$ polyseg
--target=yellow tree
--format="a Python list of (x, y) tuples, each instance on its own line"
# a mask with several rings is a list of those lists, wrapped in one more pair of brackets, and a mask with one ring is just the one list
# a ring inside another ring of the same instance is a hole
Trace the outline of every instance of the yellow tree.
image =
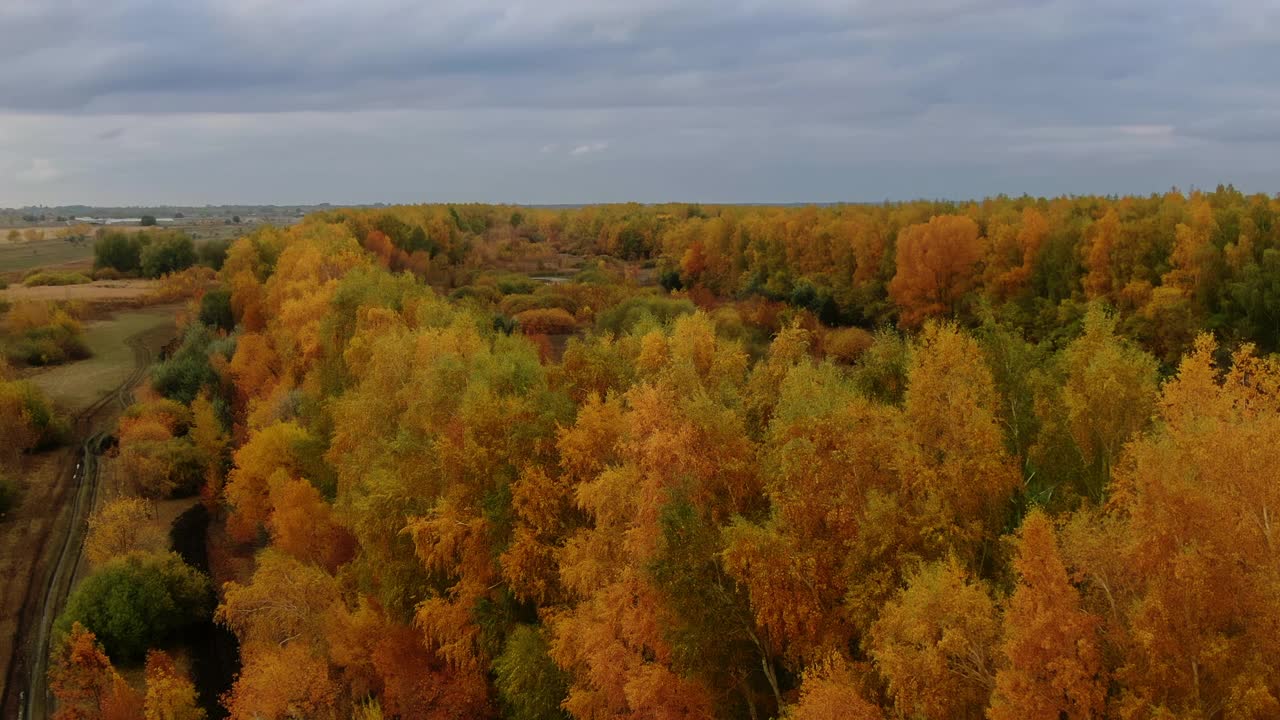
[(1003, 639), (1000, 646), (1005, 662), (997, 673), (989, 720), (1020, 720), (1024, 718), (1065, 718), (1076, 720), (1102, 717), (1105, 709), (1106, 685), (1098, 634), (1099, 619), (1081, 609), (1079, 594), (1069, 581), (1051, 522), (1038, 508), (1025, 517), (1018, 538), (1014, 566), (1019, 578), (1004, 619)]
[(205, 483), (201, 491), (202, 499), (213, 510), (221, 500), (229, 440), (215, 409), (207, 394), (202, 392), (191, 404), (192, 422), (189, 434), (203, 458), (205, 466)]
[(1084, 248), (1084, 263), (1087, 273), (1082, 283), (1087, 297), (1091, 299), (1111, 297), (1127, 283), (1127, 278), (1118, 281), (1113, 278), (1113, 257), (1121, 241), (1120, 219), (1115, 209), (1111, 208), (1089, 228)]
[(192, 682), (179, 672), (170, 656), (162, 651), (150, 650), (147, 655), (145, 669), (146, 685), (145, 708), (144, 720), (204, 720), (206, 713), (197, 703), (197, 694)]
[(964, 295), (974, 286), (976, 279), (975, 267), (986, 254), (986, 240), (981, 235), (977, 223), (967, 216), (944, 215), (931, 218), (929, 222), (905, 227), (898, 234), (896, 255), (897, 271), (888, 288), (890, 297), (899, 307), (901, 325), (908, 327), (918, 327), (927, 317), (946, 314), (954, 316)]
[(757, 626), (770, 653), (782, 654), (798, 666), (825, 657), (830, 651), (850, 645), (900, 580), (895, 554), (881, 552), (883, 533), (902, 527), (901, 523), (884, 525), (877, 509), (900, 488), (898, 436), (903, 432), (899, 411), (861, 398), (833, 367), (803, 363), (792, 368), (779, 383), (777, 404), (761, 456), (765, 489), (772, 510), (767, 522), (757, 525), (739, 520), (725, 530), (725, 570), (748, 590)]
[(993, 234), (991, 256), (986, 269), (986, 287), (988, 293), (999, 299), (1007, 299), (1024, 292), (1034, 270), (1040, 249), (1049, 233), (1050, 227), (1047, 218), (1035, 208), (1025, 208), (1022, 213), (1019, 225), (1015, 228), (1011, 225), (1005, 225)]
[(1061, 393), (1063, 409), (1051, 408), (1050, 412), (1060, 412), (1085, 464), (1091, 468), (1093, 480), (1087, 487), (1088, 495), (1098, 498), (1125, 443), (1148, 424), (1154, 407), (1157, 387), (1157, 366), (1153, 357), (1116, 336), (1115, 318), (1095, 303), (1086, 314), (1083, 335), (1063, 349), (1061, 364), (1066, 377)]
[(994, 682), (999, 623), (995, 606), (981, 581), (972, 580), (954, 559), (925, 566), (914, 576), (899, 597), (887, 604), (871, 632), (869, 650), (878, 670), (888, 682), (888, 691), (901, 715), (932, 720), (960, 720), (981, 718)]
[(142, 709), (141, 699), (117, 673), (95, 635), (77, 621), (50, 658), (49, 677), (50, 689), (58, 704), (53, 720), (136, 720)]
[(855, 675), (846, 660), (838, 654), (832, 654), (828, 659), (814, 664), (805, 670), (800, 688), (799, 702), (789, 707), (783, 717), (787, 720), (880, 720), (884, 717), (879, 707), (865, 699)]
[(167, 544), (163, 532), (151, 523), (155, 515), (152, 502), (136, 497), (123, 497), (108, 501), (90, 516), (84, 548), (89, 562), (96, 566), (135, 551), (163, 551)]
[(977, 340), (950, 324), (928, 323), (911, 350), (903, 412), (908, 450), (902, 466), (907, 480), (907, 495), (915, 500), (917, 531), (935, 553), (951, 550), (965, 552), (1002, 525), (1009, 500), (1021, 483), (1016, 463), (1007, 453), (998, 415), (999, 396)]
[(261, 553), (251, 580), (246, 586), (232, 581), (224, 585), (223, 600), (214, 617), (234, 632), (241, 646), (242, 671), (224, 702), (234, 719), (266, 718), (277, 720), (297, 717), (332, 718), (341, 717), (341, 694), (327, 655), (327, 631), (335, 615), (343, 609), (336, 581), (317, 566), (305, 564), (271, 548)]
[(1213, 240), (1218, 228), (1211, 205), (1202, 196), (1192, 199), (1189, 210), (1189, 222), (1177, 224), (1175, 231), (1175, 241), (1170, 260), (1172, 267), (1162, 278), (1162, 284), (1179, 289), (1187, 298), (1200, 302), (1206, 299), (1207, 292), (1216, 279), (1221, 254)]
[[(690, 571), (688, 563), (668, 562), (658, 571), (675, 524), (669, 512), (674, 503), (698, 509), (683, 525), (720, 524), (758, 502), (758, 486), (749, 461), (753, 452), (739, 417), (717, 400), (740, 391), (746, 369), (737, 347), (716, 338), (707, 318), (700, 314), (677, 321), (664, 351), (647, 371), (652, 380), (630, 389), (615, 442), (602, 456), (618, 458), (617, 464), (582, 463), (574, 447), (564, 453), (586, 477), (575, 489), (575, 502), (592, 522), (568, 539), (560, 556), (561, 581), (575, 604), (554, 618), (551, 657), (571, 675), (570, 689), (564, 707), (579, 717), (711, 717), (714, 699), (704, 677), (680, 660), (708, 649), (697, 638), (706, 637), (676, 591)], [(597, 427), (561, 438), (593, 443), (611, 440), (608, 429)], [(682, 628), (680, 636), (662, 631), (668, 625)], [(742, 634), (741, 625), (726, 627), (725, 633)], [(698, 561), (715, 564), (714, 551)]]
[(40, 434), (32, 419), (27, 403), (27, 395), (21, 383), (16, 381), (0, 382), (0, 435), (6, 439), (0, 451), (0, 463), (13, 463), (20, 457), (21, 453), (35, 446)]
[(299, 447), (310, 440), (310, 433), (292, 422), (274, 424), (252, 434), (248, 441), (234, 455), (235, 466), (229, 476), (225, 491), (226, 498), (232, 511), (227, 528), (237, 540), (250, 541), (266, 523), (274, 509), (271, 500), (271, 487), (273, 483), (286, 481), (290, 478), (303, 476), (305, 468), (298, 452)]
[(1154, 431), (1133, 443), (1117, 473), (1115, 495), (1110, 508), (1123, 524), (1118, 549), (1132, 573), (1128, 602), (1121, 606), (1126, 638), (1123, 662), (1115, 674), (1122, 688), (1120, 710), (1128, 716), (1273, 717), (1280, 713), (1280, 638), (1274, 630), (1280, 622), (1280, 546), (1273, 516), (1280, 503), (1280, 486), (1274, 481), (1280, 450), (1272, 440), (1280, 429), (1280, 364), (1273, 358), (1259, 359), (1247, 345), (1233, 356), (1231, 369), (1224, 373), (1214, 364), (1215, 343), (1204, 335), (1162, 392)]

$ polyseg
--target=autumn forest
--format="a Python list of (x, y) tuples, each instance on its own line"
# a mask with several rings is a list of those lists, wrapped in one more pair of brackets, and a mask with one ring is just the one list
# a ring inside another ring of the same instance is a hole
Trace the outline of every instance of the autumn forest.
[[(138, 489), (91, 517), (85, 553), (92, 568), (57, 621), (49, 675), (60, 718), (204, 718), (191, 682), (167, 650), (192, 622), (211, 619), (238, 641), (238, 672), (217, 703), (231, 719), (378, 718), (907, 720), (1280, 717), (1280, 518), (1280, 214), (1280, 200), (1221, 187), (1212, 192), (793, 207), (629, 204), (555, 208), (435, 204), (318, 211), (289, 226), (264, 225), (215, 250), (191, 255), (162, 279), (180, 301), (179, 336), (118, 420), (111, 451)], [(146, 499), (195, 496), (208, 513), (208, 570), (193, 568), (137, 531)], [(15, 394), (7, 434), (37, 453), (42, 426)], [(75, 327), (68, 308), (51, 306), (32, 327)], [(137, 240), (103, 234), (99, 265)]]

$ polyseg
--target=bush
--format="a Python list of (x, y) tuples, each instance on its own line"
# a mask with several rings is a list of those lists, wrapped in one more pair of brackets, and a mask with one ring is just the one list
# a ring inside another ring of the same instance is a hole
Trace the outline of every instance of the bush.
[(198, 321), (208, 326), (230, 332), (235, 328), (235, 320), (232, 308), (230, 291), (225, 289), (218, 289), (206, 293), (202, 298)]
[(120, 466), (131, 479), (137, 492), (147, 498), (157, 499), (189, 497), (198, 491), (203, 479), (204, 457), (191, 439), (186, 437), (177, 437), (164, 440), (156, 439), (143, 439), (130, 442), (120, 450)]
[(495, 288), (487, 286), (466, 286), (456, 289), (449, 294), (450, 299), (460, 302), (470, 300), (485, 304), (489, 304), (498, 303), (502, 298), (501, 293)]
[(184, 270), (195, 264), (197, 259), (193, 242), (184, 232), (167, 232), (156, 234), (144, 247), (141, 254), (141, 269), (145, 276), (154, 278)]
[(627, 299), (599, 315), (597, 319), (597, 328), (620, 335), (626, 333), (646, 319), (652, 320), (664, 325), (683, 315), (695, 313), (696, 308), (690, 300), (653, 296), (640, 296)]
[(871, 333), (861, 328), (840, 328), (828, 331), (822, 338), (822, 350), (828, 357), (837, 362), (851, 364), (875, 343), (875, 338)]
[(209, 240), (200, 245), (197, 252), (200, 263), (215, 270), (220, 270), (227, 256), (230, 245), (230, 240)]
[(524, 294), (532, 293), (538, 286), (537, 282), (523, 275), (511, 274), (499, 277), (496, 281), (496, 287), (503, 295)]
[(68, 313), (66, 308), (43, 302), (21, 302), (15, 304), (5, 317), (4, 328), (4, 353), (11, 362), (40, 366), (58, 364), (70, 360), (86, 358), (91, 354), (81, 337), (82, 328), (79, 322)]
[(189, 405), (206, 385), (215, 386), (219, 380), (209, 363), (208, 352), (214, 337), (208, 326), (194, 323), (187, 331), (182, 344), (173, 356), (157, 365), (153, 370), (151, 382), (153, 387), (166, 397)]
[(157, 224), (157, 220), (154, 216), (150, 215), (143, 215), (140, 219), (140, 225), (144, 227), (154, 226)]
[(98, 234), (94, 247), (94, 267), (99, 269), (104, 268), (111, 268), (121, 273), (133, 273), (139, 271), (142, 246), (141, 241), (136, 234), (107, 230), (102, 230)]
[(23, 284), (28, 287), (43, 286), (62, 286), (92, 283), (92, 278), (80, 273), (72, 272), (60, 272), (42, 271), (31, 274), (24, 279)]
[(92, 278), (95, 280), (117, 280), (123, 278), (125, 274), (113, 267), (105, 267), (103, 268), (95, 269), (92, 274)]
[(541, 309), (560, 308), (571, 314), (576, 313), (579, 304), (572, 298), (564, 296), (543, 293), (541, 294), (517, 294), (509, 295), (502, 299), (499, 307), (504, 314), (515, 316), (528, 310)]
[(79, 622), (98, 637), (109, 656), (118, 661), (129, 662), (140, 660), (148, 648), (157, 647), (178, 637), (179, 633), (195, 622), (207, 618), (211, 610), (212, 593), (208, 579), (173, 553), (153, 554), (135, 553), (107, 564), (87, 578), (71, 596), (55, 627), (56, 634), (65, 636), (75, 622)]
[(578, 326), (574, 317), (564, 310), (558, 308), (528, 310), (520, 313), (514, 317), (524, 334), (565, 334), (574, 332)]

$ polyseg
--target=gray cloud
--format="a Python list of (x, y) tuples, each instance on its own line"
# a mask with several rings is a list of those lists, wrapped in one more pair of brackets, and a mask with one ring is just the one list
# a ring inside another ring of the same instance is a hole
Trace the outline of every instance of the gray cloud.
[(1089, 0), (803, 0), (796, 2), (701, 0), (494, 1), (186, 0), (8, 0), (0, 5), (0, 202), (151, 202), (477, 200), (548, 202), (687, 199), (709, 201), (873, 200), (923, 196), (968, 197), (998, 192), (1146, 192), (1182, 185), (1234, 182), (1251, 190), (1276, 191), (1274, 152), (1280, 92), (1270, 76), (1280, 52), (1280, 5), (1273, 0), (1228, 0), (1222, 3)]

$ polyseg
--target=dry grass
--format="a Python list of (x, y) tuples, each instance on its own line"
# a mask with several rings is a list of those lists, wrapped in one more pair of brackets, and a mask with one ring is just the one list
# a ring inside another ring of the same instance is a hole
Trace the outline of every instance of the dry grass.
[[(56, 238), (48, 238), (40, 241), (11, 243), (0, 240), (0, 273), (20, 273), (37, 267), (60, 266), (75, 264), (91, 264), (93, 257), (93, 247), (91, 242), (72, 243)], [(0, 237), (5, 233), (0, 230)]]
[(102, 303), (117, 304), (143, 301), (156, 285), (156, 281), (150, 280), (129, 279), (127, 280), (109, 280), (97, 281), (85, 284), (56, 286), (50, 285), (31, 286), (13, 285), (0, 291), (0, 298), (12, 302), (24, 300), (49, 301), (81, 301), (89, 303)]

